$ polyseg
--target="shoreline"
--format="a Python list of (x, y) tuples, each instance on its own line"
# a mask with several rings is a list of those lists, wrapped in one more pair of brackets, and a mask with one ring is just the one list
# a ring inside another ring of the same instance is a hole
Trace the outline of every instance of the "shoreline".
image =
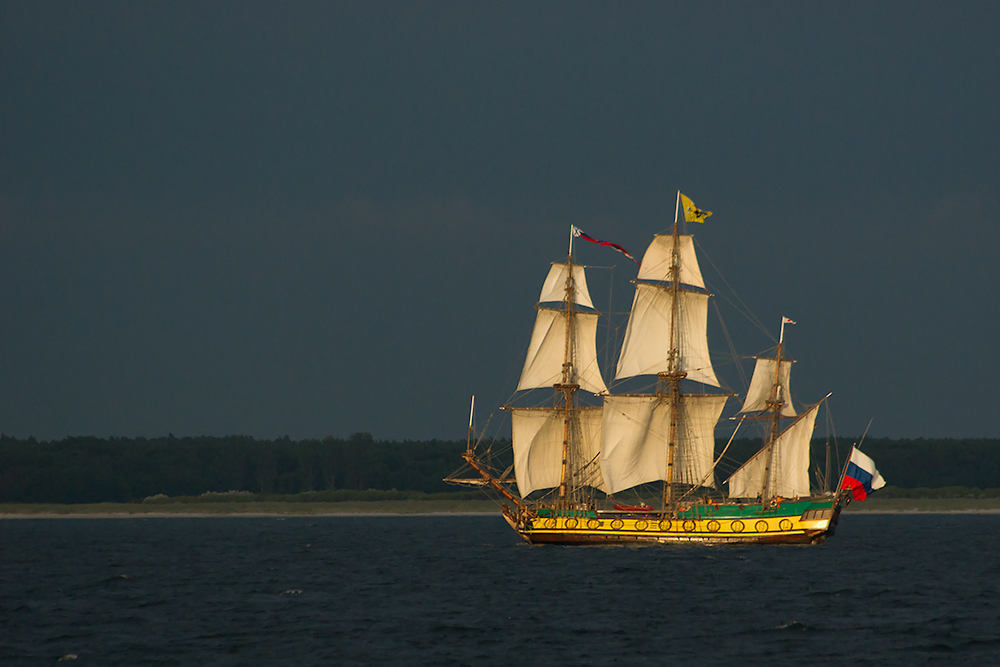
[(338, 517), (349, 518), (372, 517), (425, 517), (448, 516), (493, 516), (491, 512), (430, 512), (426, 513), (412, 512), (347, 512), (302, 514), (254, 513), (194, 513), (182, 512), (168, 513), (40, 513), (0, 513), (0, 520), (9, 519), (13, 520), (34, 519), (135, 519), (158, 518), (217, 518), (221, 519), (242, 518), (254, 519), (261, 518), (325, 518)]
[(0, 519), (63, 518), (182, 518), (244, 517), (248, 518), (279, 517), (374, 516), (407, 516), (468, 515), (499, 513), (499, 506), (490, 500), (470, 501), (436, 500), (403, 501), (359, 501), (311, 503), (297, 502), (244, 502), (176, 503), (106, 503), (71, 505), (47, 504), (0, 504)]
[[(499, 514), (499, 504), (485, 499), (462, 501), (445, 500), (357, 501), (329, 503), (269, 502), (156, 503), (105, 503), (78, 505), (0, 503), (0, 519), (121, 518), (194, 518), (238, 517), (249, 518), (304, 517), (423, 516), (470, 516)], [(1000, 514), (1000, 498), (946, 498), (940, 499), (874, 498), (867, 501), (851, 503), (843, 512), (849, 514)]]
[(905, 513), (969, 513), (973, 514), (994, 513), (1000, 512), (1000, 498), (874, 498), (861, 502), (852, 502), (844, 509), (844, 513), (854, 514), (871, 513), (890, 513), (894, 514)]

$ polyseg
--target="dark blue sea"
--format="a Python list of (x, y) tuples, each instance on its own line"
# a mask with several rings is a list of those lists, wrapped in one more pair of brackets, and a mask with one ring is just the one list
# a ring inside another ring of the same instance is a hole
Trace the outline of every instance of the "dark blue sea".
[(843, 516), (837, 535), (822, 546), (553, 547), (524, 545), (498, 516), (331, 517), (325, 518), (173, 518), (0, 520), (0, 665), (160, 665), (631, 665), (1000, 664), (1000, 515), (847, 515)]

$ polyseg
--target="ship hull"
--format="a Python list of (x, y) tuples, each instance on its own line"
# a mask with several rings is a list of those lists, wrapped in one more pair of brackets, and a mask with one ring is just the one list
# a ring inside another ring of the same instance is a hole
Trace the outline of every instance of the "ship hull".
[(801, 503), (785, 508), (730, 511), (735, 506), (707, 507), (705, 511), (690, 510), (672, 518), (665, 518), (656, 514), (629, 514), (597, 512), (545, 516), (504, 508), (503, 516), (520, 537), (531, 544), (592, 545), (625, 544), (820, 544), (834, 532), (841, 508), (834, 498), (819, 502)]

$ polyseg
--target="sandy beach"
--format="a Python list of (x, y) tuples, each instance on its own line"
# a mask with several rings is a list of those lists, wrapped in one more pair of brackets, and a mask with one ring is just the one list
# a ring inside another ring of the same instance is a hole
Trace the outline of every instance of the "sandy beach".
[(319, 503), (256, 502), (166, 503), (147, 504), (139, 503), (108, 503), (73, 505), (37, 504), (0, 504), (0, 519), (30, 518), (93, 518), (242, 517), (405, 515), (457, 515), (498, 513), (498, 506), (490, 500), (472, 501), (428, 500), (424, 501), (386, 501)]

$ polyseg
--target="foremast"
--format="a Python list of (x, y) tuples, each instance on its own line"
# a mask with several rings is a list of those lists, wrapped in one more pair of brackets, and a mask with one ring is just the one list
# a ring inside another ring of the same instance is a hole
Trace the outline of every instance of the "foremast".
[(585, 503), (584, 491), (588, 487), (604, 488), (597, 463), (599, 458), (601, 407), (590, 407), (579, 404), (579, 391), (601, 394), (608, 392), (597, 363), (596, 336), (598, 314), (589, 295), (584, 267), (574, 263), (573, 248), (574, 228), (571, 228), (569, 247), (565, 263), (553, 263), (536, 306), (537, 316), (517, 391), (545, 388), (555, 391), (549, 407), (505, 407), (511, 411), (516, 480), (521, 497), (525, 498), (537, 489), (551, 489), (552, 504), (558, 509), (570, 509)]
[(564, 348), (561, 382), (554, 386), (556, 394), (556, 404), (558, 408), (560, 396), (562, 402), (563, 426), (562, 458), (559, 491), (559, 505), (562, 510), (578, 503), (579, 486), (576, 482), (579, 463), (575, 454), (575, 448), (571, 448), (571, 438), (576, 430), (576, 396), (580, 385), (574, 382), (574, 327), (576, 323), (576, 289), (573, 273), (573, 234), (571, 229), (567, 259), (564, 305), (566, 310)]

